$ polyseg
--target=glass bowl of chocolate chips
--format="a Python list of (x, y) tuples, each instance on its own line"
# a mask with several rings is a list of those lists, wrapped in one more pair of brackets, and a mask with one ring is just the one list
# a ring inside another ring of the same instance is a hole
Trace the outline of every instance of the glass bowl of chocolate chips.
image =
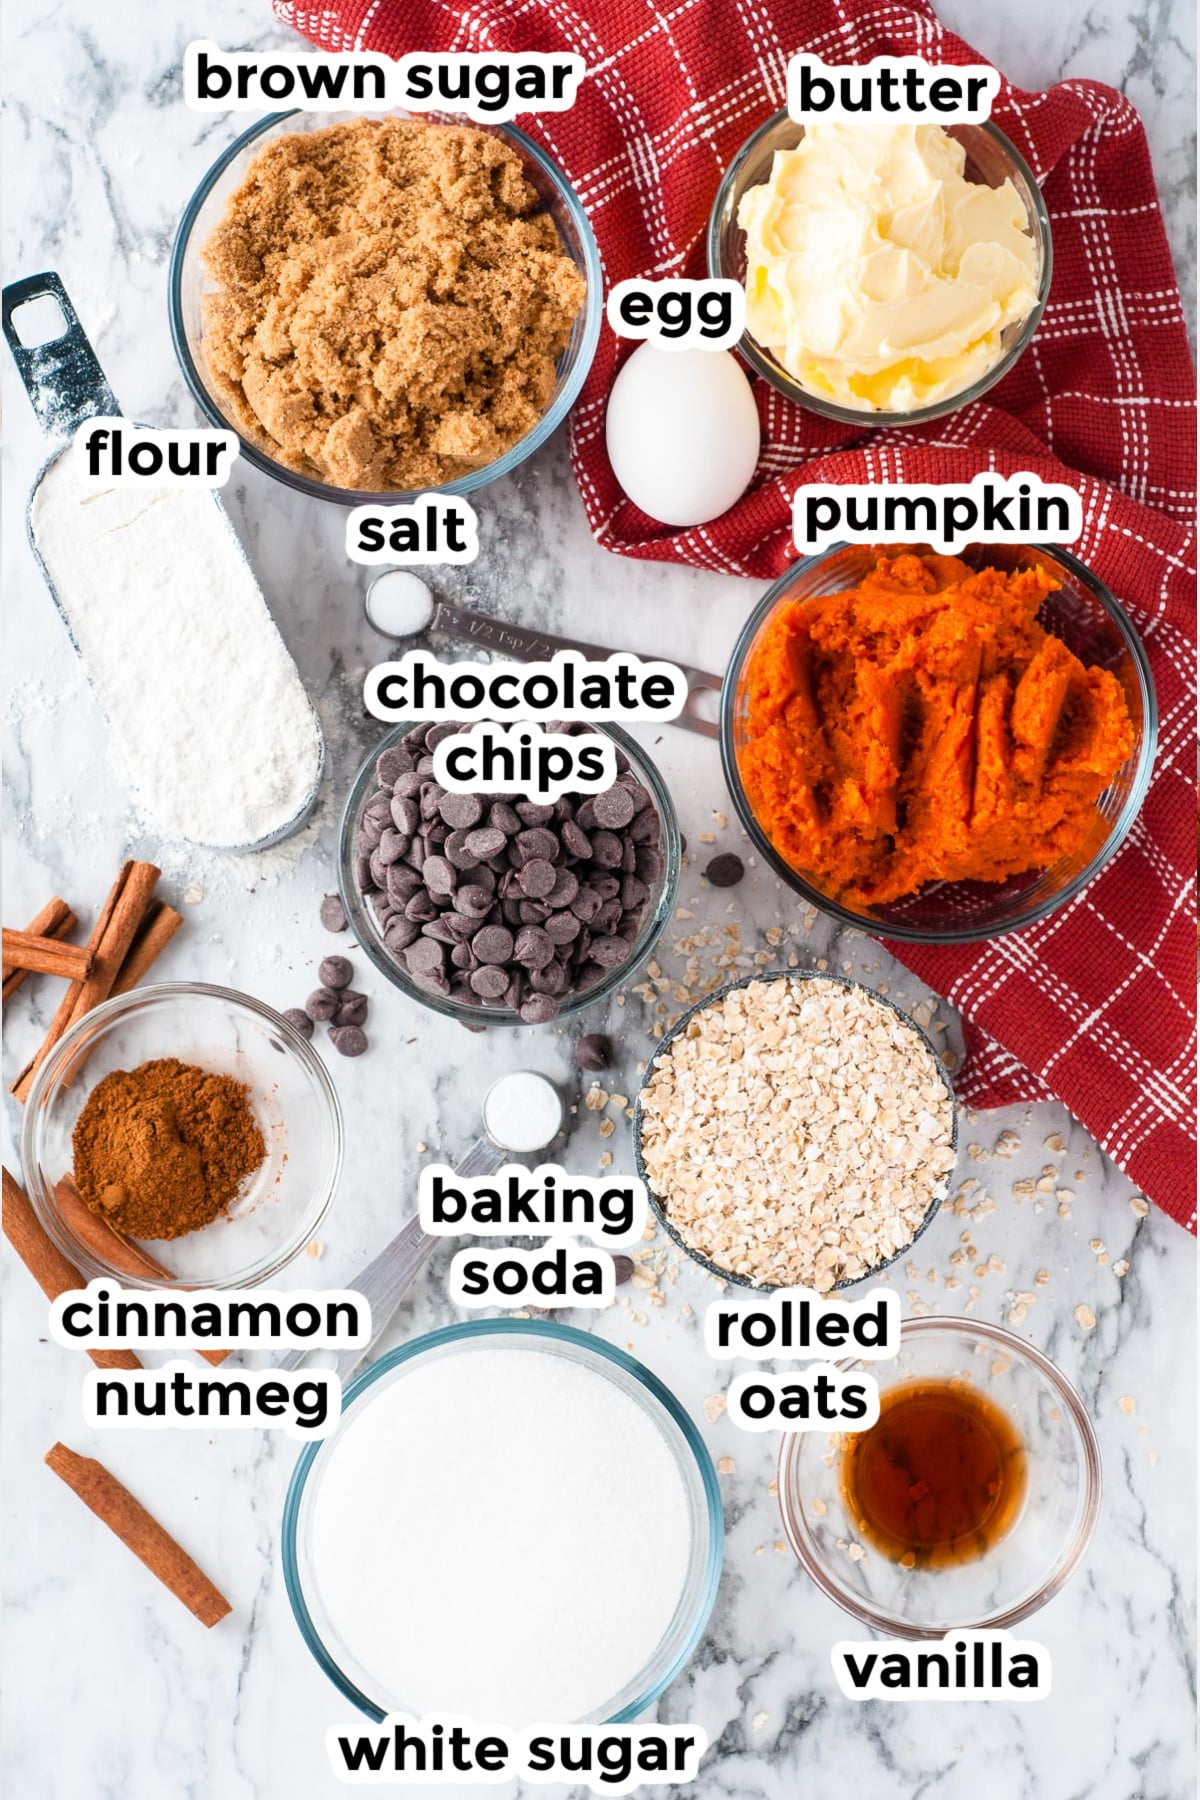
[(370, 961), (388, 980), (421, 1004), (472, 1026), (545, 1024), (598, 1002), (623, 985), (654, 950), (674, 907), (681, 863), (681, 842), (674, 806), (658, 770), (627, 734), (615, 727), (578, 727), (613, 741), (619, 775), (604, 793), (566, 793), (553, 803), (534, 800), (519, 792), (451, 792), (433, 778), (433, 751), (444, 736), (465, 728), (453, 723), (401, 723), (387, 735), (358, 772), (347, 800), (339, 839), (340, 892), (351, 926)]

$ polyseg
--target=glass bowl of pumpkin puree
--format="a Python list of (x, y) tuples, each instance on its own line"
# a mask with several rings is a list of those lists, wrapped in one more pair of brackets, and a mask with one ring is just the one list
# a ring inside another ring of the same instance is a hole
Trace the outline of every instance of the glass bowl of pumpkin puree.
[(1079, 560), (1058, 546), (970, 546), (957, 557), (936, 556), (927, 547), (836, 545), (795, 565), (765, 594), (741, 631), (723, 687), (721, 741), (725, 776), (742, 823), (764, 858), (796, 893), (838, 919), (879, 936), (913, 942), (964, 942), (995, 937), (1042, 921), (1077, 895), (1117, 851), (1134, 824), (1149, 784), (1158, 728), (1155, 695), (1146, 653), (1123, 606)]

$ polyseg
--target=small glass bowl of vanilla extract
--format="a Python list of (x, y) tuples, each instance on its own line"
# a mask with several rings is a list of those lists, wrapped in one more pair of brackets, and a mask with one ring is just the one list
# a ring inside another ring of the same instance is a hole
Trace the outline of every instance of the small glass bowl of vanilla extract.
[(904, 1322), (899, 1357), (890, 1362), (842, 1362), (839, 1368), (870, 1374), (879, 1385), (880, 1413), (876, 1424), (858, 1433), (784, 1433), (780, 1452), (778, 1490), (784, 1529), (800, 1564), (824, 1593), (864, 1624), (890, 1635), (929, 1640), (959, 1629), (1005, 1628), (1028, 1616), (1059, 1591), (1084, 1557), (1098, 1516), (1101, 1482), (1099, 1451), (1092, 1423), (1072, 1385), (1041, 1352), (1001, 1327), (966, 1318), (924, 1318)]

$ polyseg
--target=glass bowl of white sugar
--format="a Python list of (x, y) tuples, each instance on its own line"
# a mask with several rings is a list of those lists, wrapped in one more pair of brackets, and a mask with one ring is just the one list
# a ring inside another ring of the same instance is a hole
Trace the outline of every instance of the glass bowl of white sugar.
[(284, 1576), (296, 1621), (313, 1656), (340, 1691), (367, 1715), (453, 1713), (500, 1725), (611, 1723), (634, 1719), (650, 1706), (688, 1662), (712, 1610), (722, 1565), (723, 1521), (716, 1472), (696, 1426), (670, 1391), (636, 1360), (594, 1336), (554, 1323), (488, 1319), (460, 1324), (417, 1338), (374, 1363), (348, 1387), (337, 1430), (300, 1454), (284, 1508)]

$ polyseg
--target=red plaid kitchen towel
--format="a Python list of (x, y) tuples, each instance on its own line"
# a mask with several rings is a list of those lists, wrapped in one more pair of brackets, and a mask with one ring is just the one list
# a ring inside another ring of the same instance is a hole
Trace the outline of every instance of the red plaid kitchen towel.
[[(1155, 778), (1137, 828), (1106, 872), (1049, 922), (987, 944), (944, 949), (893, 946), (900, 958), (964, 1012), (971, 1053), (958, 1089), (975, 1108), (1057, 1094), (1136, 1183), (1176, 1219), (1195, 1228), (1194, 1077), (1194, 384), (1180, 300), (1159, 211), (1145, 135), (1128, 100), (1098, 83), (1071, 80), (1043, 94), (1003, 86), (993, 114), (1038, 175), (1052, 221), (1056, 267), (1049, 305), (1029, 351), (987, 398), (931, 425), (881, 432), (823, 421), (755, 382), (765, 445), (752, 491), (716, 524), (678, 533), (654, 524), (622, 496), (603, 449), (604, 406), (624, 347), (606, 328), (571, 425), (571, 455), (596, 540), (617, 554), (677, 560), (713, 570), (769, 579), (791, 562), (790, 496), (800, 481), (963, 481), (985, 465), (1079, 481), (1088, 520), (1079, 552), (1129, 607), (1148, 645), (1161, 713)], [(275, 0), (275, 12), (326, 49), (579, 51), (590, 70), (573, 111), (522, 120), (568, 173), (587, 209), (600, 246), (607, 288), (630, 275), (703, 275), (707, 216), (721, 174), (751, 130), (784, 103), (787, 57), (801, 49), (838, 63), (904, 53), (955, 63), (981, 60), (916, 0), (581, 0), (339, 0), (321, 8)]]

